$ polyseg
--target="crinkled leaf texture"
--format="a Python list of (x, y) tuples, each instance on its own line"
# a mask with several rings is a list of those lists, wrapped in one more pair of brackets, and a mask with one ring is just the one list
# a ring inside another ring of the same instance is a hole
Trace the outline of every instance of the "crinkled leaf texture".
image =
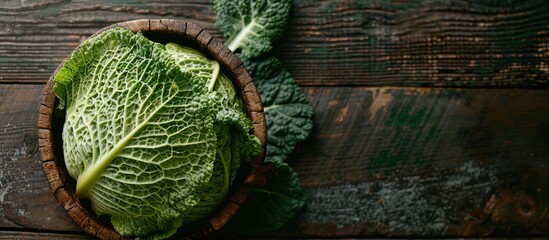
[(243, 104), (228, 77), (219, 72), (219, 65), (216, 61), (207, 59), (204, 55), (193, 49), (172, 43), (166, 45), (168, 52), (180, 67), (182, 71), (189, 71), (203, 82), (209, 86), (214, 90), (211, 94), (211, 99), (215, 102), (213, 112), (215, 113), (214, 122), (214, 131), (216, 132), (217, 142), (216, 158), (213, 174), (208, 184), (200, 189), (197, 194), (201, 197), (199, 203), (193, 207), (191, 213), (183, 217), (185, 223), (194, 221), (201, 217), (210, 213), (217, 207), (227, 194), (229, 186), (235, 178), (238, 169), (242, 160), (249, 160), (250, 157), (260, 152), (260, 142), (255, 136), (248, 134), (251, 123), (247, 118), (243, 111)]
[[(65, 162), (70, 175), (77, 180), (77, 194), (89, 198), (93, 209), (98, 215), (109, 215), (114, 228), (123, 235), (154, 239), (167, 237), (175, 233), (182, 224), (207, 215), (219, 204), (236, 172), (240, 159), (250, 157), (259, 151), (259, 141), (248, 133), (251, 124), (242, 111), (242, 105), (237, 99), (229, 80), (217, 81), (219, 77), (212, 77), (213, 69), (209, 75), (185, 69), (185, 64), (177, 63), (175, 57), (162, 45), (149, 40), (139, 34), (118, 28), (108, 30), (84, 43), (64, 64), (54, 79), (54, 92), (60, 101), (59, 109), (65, 109), (66, 117), (63, 132), (63, 146)], [(193, 61), (204, 66), (212, 63), (205, 58)], [(195, 206), (208, 205), (207, 210), (195, 211)], [(219, 110), (226, 111), (227, 115), (219, 116)], [(214, 91), (209, 91), (208, 86), (213, 86)]]
[(216, 25), (221, 31), (226, 39), (228, 47), (232, 50), (241, 49), (243, 55), (247, 57), (256, 57), (271, 50), (273, 41), (277, 40), (281, 36), (288, 21), (292, 0), (214, 0), (214, 10), (217, 16)]
[(292, 152), (297, 144), (307, 138), (312, 130), (313, 126), (312, 118), (313, 110), (302, 91), (297, 85), (291, 75), (275, 57), (265, 57), (264, 54), (272, 50), (272, 42), (280, 37), (287, 22), (293, 0), (214, 0), (214, 10), (217, 16), (216, 25), (227, 40), (227, 44), (231, 50), (241, 49), (240, 56), (252, 76), (261, 96), (267, 123), (267, 150), (266, 161), (274, 162), (277, 168), (275, 176), (269, 180), (267, 188), (254, 188), (249, 199), (242, 207), (228, 227), (230, 231), (238, 233), (255, 233), (275, 230), (283, 225), (304, 206), (305, 200), (296, 174), (285, 162), (288, 154)]
[(289, 72), (285, 69), (277, 58), (272, 56), (264, 59), (251, 59), (243, 58), (244, 64), (249, 70), (252, 76), (260, 94), (264, 108), (268, 128), (267, 133), (267, 155), (266, 160), (274, 162), (284, 161), (287, 157), (294, 149), (297, 144), (307, 138), (312, 130), (313, 126), (312, 118), (313, 114), (312, 106), (308, 102), (303, 92), (299, 87)]
[(285, 163), (281, 162), (275, 162), (275, 173), (269, 180), (268, 185), (264, 188), (252, 188), (245, 203), (237, 213), (227, 227), (227, 232), (244, 233), (252, 234), (271, 231), (279, 229), (298, 213), (306, 204), (306, 198), (298, 177), (294, 170)]

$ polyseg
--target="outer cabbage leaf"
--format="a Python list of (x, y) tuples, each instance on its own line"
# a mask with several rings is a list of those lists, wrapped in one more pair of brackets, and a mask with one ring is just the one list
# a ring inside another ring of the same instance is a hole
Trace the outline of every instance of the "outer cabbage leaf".
[(288, 154), (292, 152), (297, 144), (307, 138), (312, 130), (313, 126), (312, 118), (313, 114), (313, 110), (311, 106), (308, 102), (303, 92), (295, 82), (290, 73), (285, 69), (277, 58), (271, 56), (265, 59), (257, 59), (251, 60), (243, 57), (244, 64), (249, 70), (252, 76), (260, 94), (264, 108), (267, 124), (267, 155), (266, 160), (276, 162), (285, 160)]
[(251, 234), (256, 233), (272, 231), (280, 228), (295, 216), (306, 204), (306, 199), (298, 177), (294, 170), (285, 163), (279, 162), (275, 162), (275, 173), (269, 180), (268, 185), (264, 188), (252, 188), (246, 201), (234, 217), (232, 221), (226, 226), (226, 231), (230, 232)]
[(227, 40), (228, 47), (232, 50), (241, 49), (244, 56), (249, 57), (256, 57), (271, 50), (273, 41), (277, 40), (282, 35), (284, 28), (287, 23), (290, 10), (292, 4), (292, 0), (214, 0), (214, 10), (217, 16), (216, 25)]
[(54, 79), (55, 83), (54, 92), (60, 99), (60, 108), (66, 109), (66, 120), (63, 131), (64, 155), (67, 168), (71, 176), (77, 180), (77, 194), (89, 197), (95, 213), (110, 215), (114, 227), (122, 234), (128, 236), (166, 237), (173, 234), (182, 223), (182, 214), (189, 212), (200, 198), (194, 193), (207, 184), (212, 175), (216, 151), (216, 133), (213, 127), (213, 103), (207, 94), (207, 87), (190, 74), (182, 72), (166, 52), (164, 46), (152, 42), (142, 36), (123, 29), (113, 29), (105, 32), (87, 41), (67, 60)]
[(224, 74), (220, 73), (219, 65), (216, 61), (210, 60), (201, 53), (191, 48), (178, 45), (174, 43), (168, 43), (166, 46), (167, 51), (181, 68), (181, 70), (190, 72), (204, 85), (208, 85), (212, 91), (208, 93), (210, 98), (214, 103), (213, 107), (214, 117), (214, 129), (216, 133), (217, 144), (216, 157), (213, 174), (207, 185), (202, 188), (196, 194), (201, 197), (199, 203), (195, 205), (190, 213), (184, 216), (183, 222), (186, 223), (194, 221), (213, 212), (227, 194), (228, 190), (234, 179), (242, 159), (248, 159), (260, 152), (260, 141), (254, 136), (249, 134), (251, 123), (244, 113), (243, 105), (234, 88), (231, 82)]
[(181, 46), (175, 43), (168, 43), (166, 46), (167, 51), (180, 67), (182, 71), (189, 72), (191, 73), (202, 81), (204, 81), (204, 84), (208, 84), (208, 88), (209, 92), (212, 92), (218, 78), (220, 74), (220, 66), (218, 62), (214, 60), (209, 60), (202, 54), (194, 49), (187, 47)]

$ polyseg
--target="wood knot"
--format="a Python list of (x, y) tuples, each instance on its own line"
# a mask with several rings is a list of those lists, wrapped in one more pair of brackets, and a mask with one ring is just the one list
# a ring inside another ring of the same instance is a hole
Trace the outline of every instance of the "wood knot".
[(518, 193), (515, 198), (512, 204), (512, 209), (513, 216), (510, 220), (517, 223), (529, 223), (536, 220), (538, 209), (536, 201), (529, 195), (525, 193)]

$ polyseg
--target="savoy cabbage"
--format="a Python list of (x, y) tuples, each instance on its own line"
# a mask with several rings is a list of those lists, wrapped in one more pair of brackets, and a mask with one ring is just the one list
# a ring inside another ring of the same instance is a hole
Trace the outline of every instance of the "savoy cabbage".
[(117, 28), (106, 31), (82, 44), (79, 50), (75, 51), (54, 77), (54, 92), (59, 99), (59, 108), (65, 112), (65, 121), (63, 131), (63, 153), (68, 172), (77, 181), (76, 192), (79, 197), (89, 198), (93, 210), (99, 215), (109, 215), (114, 228), (125, 236), (155, 238), (164, 238), (173, 234), (183, 224), (205, 216), (214, 211), (227, 192), (241, 162), (260, 152), (260, 144), (257, 138), (249, 134), (251, 123), (245, 116), (242, 104), (228, 78), (221, 73), (217, 62), (209, 60), (197, 51), (174, 44), (164, 45), (150, 41), (139, 33), (135, 34), (128, 30)]

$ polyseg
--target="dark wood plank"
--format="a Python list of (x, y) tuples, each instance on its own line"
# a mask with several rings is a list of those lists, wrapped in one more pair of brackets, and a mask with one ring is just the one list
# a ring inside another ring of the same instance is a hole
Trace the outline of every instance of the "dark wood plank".
[(549, 91), (522, 90), (400, 88), (370, 88), (341, 87), (337, 88), (305, 88), (315, 111), (315, 131), (309, 142), (300, 148), (292, 163), (299, 175), (309, 198), (307, 209), (283, 232), (287, 234), (318, 236), (349, 236), (378, 234), (401, 235), (455, 235), (518, 234), (549, 233), (549, 116)]
[(80, 228), (69, 219), (65, 211), (58, 203), (51, 192), (42, 169), (38, 153), (37, 132), (37, 122), (39, 102), (44, 85), (12, 85), (0, 84), (0, 132), (0, 228), (25, 228), (50, 230), (80, 231)]
[(36, 232), (14, 231), (0, 231), (0, 239), (11, 240), (15, 239), (22, 240), (60, 240), (74, 240), (95, 239), (89, 236), (81, 234), (59, 233), (46, 233)]
[(218, 32), (214, 30), (214, 18), (211, 2), (191, 1), (158, 1), (154, 2), (138, 1), (82, 1), (78, 2), (54, 0), (13, 2), (0, 6), (0, 57), (0, 82), (45, 83), (56, 68), (79, 44), (100, 29), (115, 23), (131, 20), (147, 18), (172, 18), (180, 20), (191, 20), (200, 25), (219, 37)]
[[(548, 86), (549, 72), (549, 6), (544, 0), (512, 1), (468, 1), (464, 0), (430, 1), (332, 1), (296, 0), (289, 25), (285, 35), (276, 48), (276, 53), (301, 85), (322, 85), (415, 86), (492, 86), (523, 87)], [(149, 1), (70, 1), (50, 0), (46, 1), (10, 1), (0, 7), (0, 82), (44, 83), (60, 62), (82, 41), (99, 29), (116, 22), (142, 18), (171, 18), (194, 21), (206, 28), (216, 37), (220, 36), (213, 23), (215, 18), (210, 1), (177, 0)]]
[(547, 86), (549, 78), (547, 64), (549, 49), (547, 44), (549, 37), (549, 5), (544, 0), (512, 1), (487, 1), (443, 0), (431, 1), (417, 0), (395, 1), (326, 1), (300, 0), (296, 2), (289, 28), (278, 53), (287, 67), (302, 85), (343, 84), (409, 86)]
[[(311, 139), (300, 147), (292, 158), (291, 164), (298, 172), (309, 199), (307, 208), (286, 228), (274, 233), (274, 236), (358, 236), (382, 234), (409, 236), (413, 235), (454, 236), (488, 234), (526, 234), (549, 233), (549, 168), (548, 164), (549, 148), (549, 90), (392, 88), (306, 87), (305, 91), (315, 110), (315, 131)], [(18, 228), (57, 231), (80, 231), (54, 199), (41, 169), (37, 153), (36, 117), (42, 85), (0, 84), (0, 142), (2, 146), (0, 154), (1, 203), (0, 228)]]

